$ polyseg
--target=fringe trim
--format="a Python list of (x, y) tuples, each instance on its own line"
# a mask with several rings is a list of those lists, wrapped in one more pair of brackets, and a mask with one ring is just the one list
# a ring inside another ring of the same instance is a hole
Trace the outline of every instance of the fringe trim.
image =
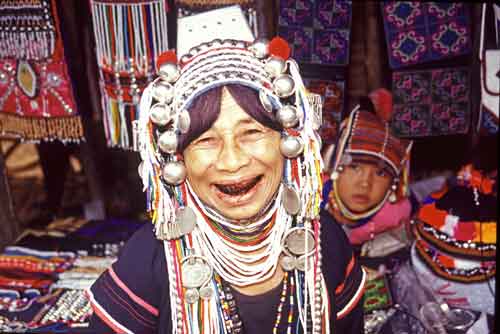
[(28, 141), (59, 140), (64, 143), (69, 142), (80, 142), (84, 139), (83, 128), (80, 116), (50, 117), (51, 118), (39, 117), (29, 117), (0, 113), (0, 138), (20, 138)]

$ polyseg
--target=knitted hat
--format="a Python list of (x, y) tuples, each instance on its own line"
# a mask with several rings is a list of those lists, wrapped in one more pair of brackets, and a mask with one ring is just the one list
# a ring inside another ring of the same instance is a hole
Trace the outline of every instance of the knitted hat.
[(467, 165), (439, 191), (432, 194), (426, 198), (415, 219), (415, 234), (419, 239), (416, 244), (417, 253), (436, 274), (447, 279), (464, 282), (483, 281), (494, 275), (496, 268), (494, 260), (496, 253), (496, 222), (498, 215), (496, 203), (496, 198), (492, 193), (494, 181), (485, 177), (471, 165)]

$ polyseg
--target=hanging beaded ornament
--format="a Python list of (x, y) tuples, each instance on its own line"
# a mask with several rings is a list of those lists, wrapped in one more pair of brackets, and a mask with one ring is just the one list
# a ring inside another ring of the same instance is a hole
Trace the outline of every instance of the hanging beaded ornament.
[(138, 106), (141, 94), (146, 84), (152, 80), (157, 73), (155, 66), (158, 56), (168, 49), (167, 22), (168, 7), (165, 0), (90, 0), (96, 44), (96, 53), (99, 70), (100, 86), (102, 102), (104, 128), (108, 146), (126, 149), (138, 149), (134, 146), (133, 129), (138, 117)]

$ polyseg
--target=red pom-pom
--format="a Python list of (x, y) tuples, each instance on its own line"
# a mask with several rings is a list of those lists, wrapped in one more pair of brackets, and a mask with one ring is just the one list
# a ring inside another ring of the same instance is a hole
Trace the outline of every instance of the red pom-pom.
[(177, 62), (177, 57), (175, 51), (171, 50), (164, 52), (158, 56), (157, 61), (157, 68), (166, 63), (172, 63), (176, 64)]
[(269, 43), (268, 50), (269, 48), (269, 54), (273, 56), (282, 58), (283, 60), (287, 60), (290, 56), (290, 52), (291, 52), (290, 48), (288, 44), (283, 38), (279, 37), (274, 37)]
[(373, 91), (368, 95), (374, 105), (375, 111), (379, 118), (380, 118), (387, 122), (391, 119), (393, 110), (393, 105), (392, 96), (391, 92), (384, 88), (380, 88)]

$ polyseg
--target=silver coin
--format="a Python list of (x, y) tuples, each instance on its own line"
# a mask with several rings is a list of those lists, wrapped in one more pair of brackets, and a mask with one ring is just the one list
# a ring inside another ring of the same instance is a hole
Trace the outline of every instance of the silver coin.
[(282, 196), (282, 202), (287, 213), (291, 215), (297, 215), (300, 210), (300, 198), (298, 194), (292, 187), (288, 186), (284, 186), (284, 190)]
[(291, 231), (285, 238), (285, 245), (286, 249), (290, 251), (293, 254), (297, 256), (308, 254), (314, 250), (316, 245), (315, 244), (314, 236), (311, 231), (307, 230), (303, 228), (298, 228)]
[(211, 299), (214, 294), (214, 290), (212, 286), (208, 285), (207, 286), (201, 287), (199, 290), (199, 294), (202, 299), (207, 300)]
[(281, 259), (280, 262), (281, 267), (286, 271), (291, 271), (295, 269), (297, 264), (296, 258), (293, 256), (284, 255)]
[(305, 271), (306, 267), (307, 256), (303, 256), (298, 258), (297, 257), (296, 264), (296, 269), (300, 270), (301, 271)]
[(199, 300), (200, 296), (200, 295), (197, 289), (187, 289), (184, 295), (186, 303), (193, 304), (195, 303)]
[(176, 221), (179, 225), (180, 227), (180, 231), (182, 235), (185, 235), (193, 231), (196, 225), (196, 216), (194, 212), (191, 208), (187, 207), (182, 207), (177, 209), (176, 214)]
[(211, 275), (211, 271), (210, 267), (205, 260), (198, 258), (189, 258), (182, 263), (182, 274), (183, 286), (188, 289), (193, 288), (198, 288), (205, 284), (209, 280)]

